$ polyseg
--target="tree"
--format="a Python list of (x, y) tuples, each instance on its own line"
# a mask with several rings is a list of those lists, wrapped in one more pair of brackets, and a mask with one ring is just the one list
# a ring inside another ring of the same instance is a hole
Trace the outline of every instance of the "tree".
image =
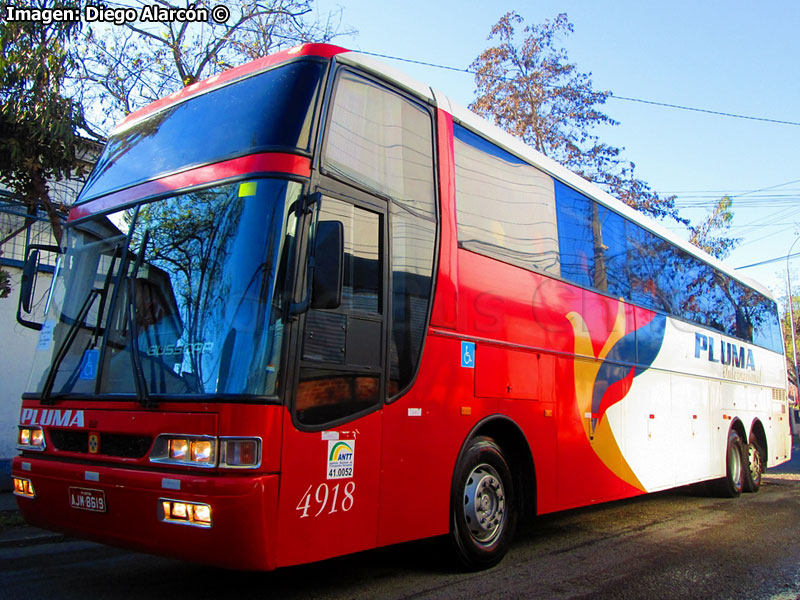
[(657, 218), (670, 217), (683, 224), (688, 224), (687, 220), (680, 217), (674, 204), (675, 196), (661, 196), (652, 190), (648, 184), (635, 176), (635, 165), (621, 158), (621, 149), (603, 143), (591, 131), (598, 126), (619, 124), (599, 109), (611, 95), (611, 91), (595, 91), (589, 74), (579, 72), (575, 64), (569, 63), (566, 50), (557, 44), (559, 36), (571, 33), (574, 29), (566, 14), (559, 14), (553, 21), (523, 26), (523, 40), (517, 41), (515, 27), (524, 21), (516, 12), (509, 12), (493, 26), (487, 40), (497, 39), (497, 44), (485, 50), (471, 65), (475, 75), (477, 98), (469, 107), (542, 153), (603, 188), (633, 208)]
[[(789, 273), (789, 278), (791, 282), (791, 303), (794, 320), (793, 324), (791, 323), (789, 306), (790, 298), (788, 291), (785, 297), (779, 299), (782, 306), (781, 319), (781, 326), (786, 354), (787, 370), (790, 376), (791, 381), (795, 380), (794, 364), (795, 350), (792, 344), (792, 329), (795, 333), (796, 344), (800, 347), (800, 277), (798, 277), (796, 269), (792, 268)], [(786, 281), (787, 275), (785, 270), (776, 273), (776, 276)]]
[(694, 226), (688, 225), (691, 235), (689, 242), (719, 259), (726, 258), (742, 238), (731, 238), (723, 235), (729, 228), (733, 218), (731, 197), (726, 195), (719, 199), (713, 210), (701, 224)]
[[(303, 42), (328, 42), (338, 35), (353, 33), (340, 31), (339, 13), (329, 13), (324, 20), (311, 18), (313, 0), (230, 0), (223, 4), (231, 13), (225, 22), (210, 21), (201, 23), (179, 22), (142, 23), (129, 21), (119, 27), (89, 29), (82, 43), (79, 79), (86, 99), (103, 107), (103, 113), (88, 116), (100, 129), (107, 129), (126, 115), (146, 104), (229, 68), (268, 54), (280, 48)], [(182, 3), (166, 0), (155, 0), (156, 6), (167, 9), (186, 8)], [(194, 4), (197, 9), (211, 9), (223, 5), (207, 0), (199, 0)], [(150, 0), (136, 0), (130, 3), (138, 9), (155, 5)]]
[[(0, 181), (11, 189), (31, 211), (39, 204), (48, 215), (56, 240), (61, 241), (62, 210), (50, 201), (48, 180), (58, 180), (69, 176), (81, 166), (77, 156), (79, 140), (77, 130), (84, 124), (81, 106), (64, 92), (64, 81), (73, 63), (68, 46), (78, 33), (79, 23), (65, 22), (7, 21), (0, 30), (0, 165)], [(45, 0), (36, 0), (29, 5), (33, 8), (46, 8), (49, 3)], [(0, 9), (4, 13), (9, 2), (1, 0)]]
[[(84, 122), (81, 106), (64, 91), (65, 80), (74, 63), (68, 47), (78, 34), (80, 26), (78, 22), (5, 21), (0, 29), (0, 166), (0, 183), (8, 187), (32, 216), (41, 208), (47, 215), (55, 238), (60, 244), (65, 208), (51, 201), (48, 182), (57, 181), (82, 172), (82, 163), (78, 157), (80, 139), (77, 132)], [(10, 294), (10, 279), (8, 273), (0, 269), (0, 299)], [(31, 8), (48, 8), (49, 0), (34, 0), (27, 5)], [(0, 0), (0, 10), (4, 15), (9, 2)], [(10, 237), (6, 235), (0, 246)]]

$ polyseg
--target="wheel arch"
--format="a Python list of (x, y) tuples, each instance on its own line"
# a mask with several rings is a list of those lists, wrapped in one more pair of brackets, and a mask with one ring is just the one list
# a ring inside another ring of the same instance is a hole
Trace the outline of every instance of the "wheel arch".
[(767, 456), (769, 456), (767, 438), (765, 429), (760, 419), (755, 418), (750, 429), (750, 434), (747, 438), (748, 443), (755, 441), (762, 451), (765, 461)]
[(744, 423), (737, 417), (732, 422), (730, 426), (729, 430), (735, 430), (740, 436), (743, 442), (746, 443), (748, 439), (747, 433), (745, 429)]
[(526, 437), (517, 423), (503, 415), (492, 415), (479, 421), (469, 433), (462, 444), (456, 464), (458, 465), (465, 450), (472, 439), (478, 436), (485, 436), (493, 439), (505, 454), (514, 479), (514, 486), (517, 491), (519, 505), (519, 515), (522, 520), (536, 515), (536, 476), (534, 459)]

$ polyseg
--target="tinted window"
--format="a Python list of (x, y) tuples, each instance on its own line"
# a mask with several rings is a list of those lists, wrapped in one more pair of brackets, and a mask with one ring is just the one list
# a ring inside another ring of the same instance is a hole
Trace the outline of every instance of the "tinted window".
[[(390, 361), (388, 395), (393, 396), (407, 387), (413, 378), (421, 355), (430, 302), (435, 241), (435, 220), (418, 215), (393, 201), (390, 205), (390, 220), (392, 239), (391, 255), (392, 303), (392, 316), (390, 336)], [(433, 197), (429, 201), (433, 206)]]
[(340, 72), (329, 117), (330, 123), (323, 152), (324, 165), (329, 172), (343, 175), (366, 187), (403, 203), (423, 215), (433, 216), (431, 199), (434, 193), (432, 129), (430, 115), (427, 110), (397, 93), (391, 91), (370, 80), (345, 70)]
[(778, 352), (783, 352), (776, 307), (774, 302), (689, 253), (563, 184), (555, 182), (562, 277), (576, 284), (630, 300), (639, 305), (675, 316)]
[(532, 268), (558, 275), (560, 271), (553, 182), (550, 177), (509, 153), (459, 125), (454, 125), (454, 137), (456, 196), (459, 243), (461, 247), (527, 268)]
[(262, 150), (281, 149), (309, 151), (314, 111), (326, 65), (317, 61), (299, 61), (276, 68), (193, 98), (155, 114), (111, 137), (78, 201), (94, 197), (190, 166), (206, 164)]
[(555, 193), (557, 201), (557, 214), (558, 236), (560, 255), (561, 275), (566, 279), (584, 287), (593, 287), (597, 289), (595, 274), (595, 248), (592, 223), (593, 217), (593, 208), (591, 202), (577, 192), (558, 182), (555, 182)]

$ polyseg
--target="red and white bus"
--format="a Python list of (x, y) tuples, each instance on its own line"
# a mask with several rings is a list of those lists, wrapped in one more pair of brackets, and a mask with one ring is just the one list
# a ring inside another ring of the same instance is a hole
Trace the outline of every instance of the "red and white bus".
[(450, 534), (456, 554), (469, 569), (494, 565), (505, 554), (520, 518), (706, 481), (728, 496), (758, 489), (763, 469), (789, 459), (791, 450), (784, 355), (776, 306), (767, 291), (435, 91), (369, 57), (328, 45), (304, 45), (231, 70), (182, 90), (131, 115), (117, 127), (71, 213), (22, 407), (13, 476), (21, 512), (34, 525), (107, 543), (231, 568), (273, 569), (420, 538)]

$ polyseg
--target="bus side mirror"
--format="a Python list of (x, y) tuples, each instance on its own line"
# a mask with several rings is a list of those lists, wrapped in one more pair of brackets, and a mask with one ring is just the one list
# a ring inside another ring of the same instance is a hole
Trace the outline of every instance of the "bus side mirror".
[(17, 321), (24, 326), (32, 329), (39, 330), (43, 329), (41, 323), (23, 318), (23, 312), (28, 316), (34, 311), (34, 303), (37, 278), (41, 262), (41, 252), (51, 252), (56, 254), (60, 254), (60, 250), (57, 246), (45, 245), (32, 245), (28, 247), (26, 259), (23, 268), (20, 285), (20, 294), (17, 315)]
[(20, 290), (20, 304), (23, 311), (29, 314), (32, 310), (33, 297), (39, 264), (39, 259), (40, 255), (39, 250), (35, 249), (29, 253), (24, 265), (21, 279)]
[(343, 224), (338, 221), (322, 221), (317, 224), (314, 248), (314, 263), (311, 308), (318, 309), (333, 309), (340, 306), (342, 297), (344, 246), (344, 237)]

